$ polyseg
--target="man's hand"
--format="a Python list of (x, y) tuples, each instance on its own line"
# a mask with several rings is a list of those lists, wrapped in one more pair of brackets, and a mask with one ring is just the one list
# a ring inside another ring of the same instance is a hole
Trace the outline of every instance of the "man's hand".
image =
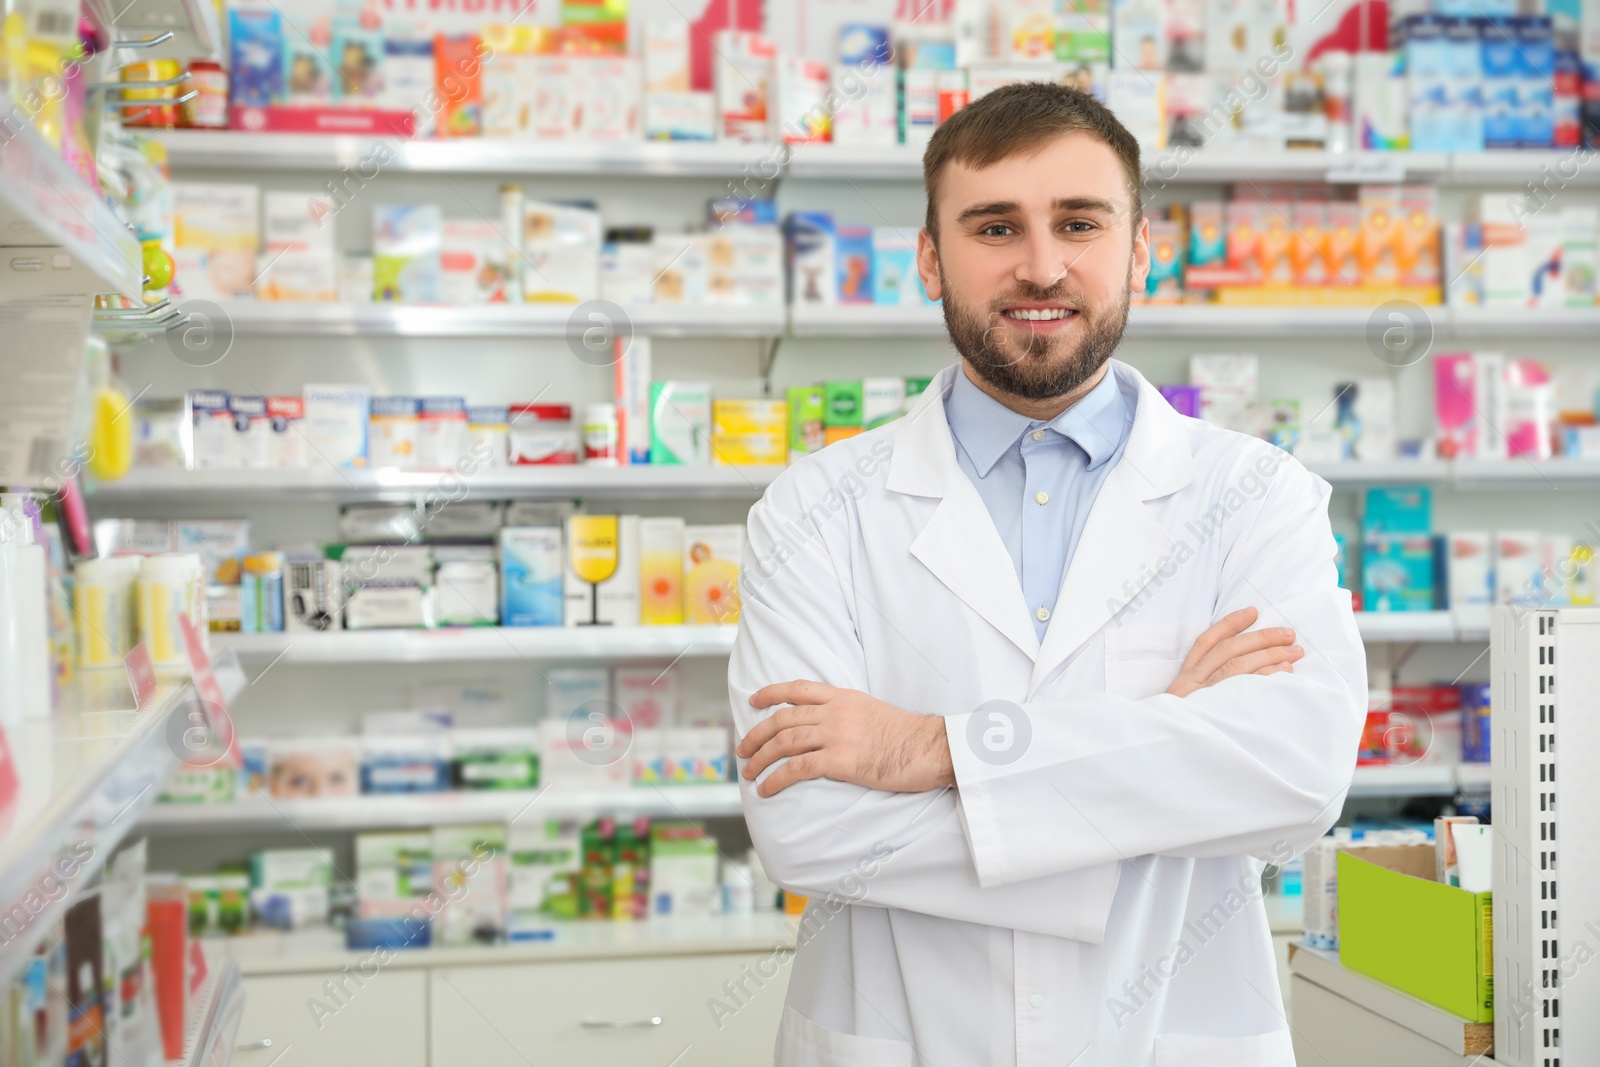
[(791, 757), (756, 788), (759, 795), (769, 797), (799, 781), (824, 777), (873, 789), (896, 792), (921, 792), (955, 784), (943, 717), (909, 712), (860, 692), (807, 680), (768, 685), (751, 696), (749, 703), (757, 709), (789, 703), (756, 725), (737, 745), (736, 754), (747, 761), (741, 775), (752, 781), (778, 759)]
[(1294, 662), (1303, 657), (1304, 649), (1293, 644), (1295, 633), (1288, 627), (1268, 628), (1247, 633), (1243, 632), (1257, 620), (1259, 612), (1253, 607), (1247, 607), (1231, 613), (1206, 630), (1197, 638), (1178, 675), (1166, 692), (1182, 697), (1231, 677), (1248, 674), (1269, 675), (1281, 671), (1292, 672)]

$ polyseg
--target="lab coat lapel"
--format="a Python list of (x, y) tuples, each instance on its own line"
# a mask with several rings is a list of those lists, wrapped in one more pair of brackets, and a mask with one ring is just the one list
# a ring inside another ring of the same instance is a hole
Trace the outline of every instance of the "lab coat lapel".
[(1068, 567), (1033, 671), (1030, 694), (1148, 583), (1176, 544), (1155, 518), (1147, 502), (1170, 494), (1193, 480), (1195, 469), (1184, 418), (1134, 368), (1113, 360), (1111, 372), (1135, 379), (1138, 387), (1135, 416), (1126, 448), (1099, 491)]
[(910, 546), (911, 553), (972, 610), (1010, 640), (1032, 660), (1039, 652), (1039, 641), (1009, 554), (979, 494), (956, 461), (952, 436), (945, 416), (943, 399), (958, 365), (944, 369), (925, 392), (900, 427), (886, 487), (889, 491), (940, 499), (936, 510)]

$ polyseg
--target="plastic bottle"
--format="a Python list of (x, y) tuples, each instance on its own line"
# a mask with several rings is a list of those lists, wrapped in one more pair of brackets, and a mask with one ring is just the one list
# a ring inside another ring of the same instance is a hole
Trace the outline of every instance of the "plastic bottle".
[(138, 582), (138, 630), (155, 666), (188, 666), (187, 650), (178, 618), (179, 612), (186, 613), (203, 640), (208, 628), (204, 599), (200, 556), (187, 553), (167, 553), (146, 557), (141, 561)]
[(1342, 153), (1352, 151), (1356, 148), (1353, 120), (1353, 104), (1352, 59), (1348, 52), (1329, 51), (1321, 57), (1324, 79), (1324, 101), (1328, 125), (1325, 144), (1326, 150), (1331, 153)]
[(28, 508), (28, 494), (0, 493), (0, 726), (13, 727), (28, 720), (47, 718), (52, 710), (46, 593), (46, 559), (44, 546), (35, 542), (34, 517)]
[(131, 555), (81, 560), (74, 568), (74, 622), (79, 666), (85, 668), (122, 667), (126, 656), (135, 642), (137, 619), (136, 583), (140, 568), (140, 559)]
[(611, 402), (586, 405), (583, 423), (582, 442), (584, 463), (590, 465), (616, 466), (619, 462), (618, 451), (619, 430), (616, 405)]

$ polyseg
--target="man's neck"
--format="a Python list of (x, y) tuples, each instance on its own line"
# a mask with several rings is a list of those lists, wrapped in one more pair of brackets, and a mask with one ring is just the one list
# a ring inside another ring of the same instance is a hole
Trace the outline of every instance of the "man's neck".
[(998, 388), (973, 371), (969, 362), (963, 358), (961, 362), (961, 371), (974, 386), (1006, 407), (1036, 421), (1050, 422), (1093, 390), (1110, 370), (1109, 362), (1103, 364), (1099, 370), (1080, 386), (1068, 394), (1037, 400), (1020, 397)]

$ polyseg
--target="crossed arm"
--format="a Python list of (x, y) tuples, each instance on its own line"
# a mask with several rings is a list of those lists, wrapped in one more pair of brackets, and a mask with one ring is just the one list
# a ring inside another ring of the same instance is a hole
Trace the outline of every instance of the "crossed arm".
[[(955, 773), (943, 718), (908, 711), (860, 692), (806, 679), (767, 685), (750, 696), (749, 705), (756, 710), (788, 704), (756, 724), (739, 742), (735, 753), (745, 761), (741, 777), (754, 782), (775, 761), (788, 757), (788, 761), (755, 787), (759, 796), (770, 797), (801, 781), (822, 777), (888, 792), (918, 793), (956, 785)], [(1294, 663), (1305, 655), (1290, 627), (1270, 627), (1248, 632), (1260, 614), (1254, 607), (1232, 611), (1198, 637), (1167, 693), (1182, 697), (1232, 677), (1292, 672)]]

